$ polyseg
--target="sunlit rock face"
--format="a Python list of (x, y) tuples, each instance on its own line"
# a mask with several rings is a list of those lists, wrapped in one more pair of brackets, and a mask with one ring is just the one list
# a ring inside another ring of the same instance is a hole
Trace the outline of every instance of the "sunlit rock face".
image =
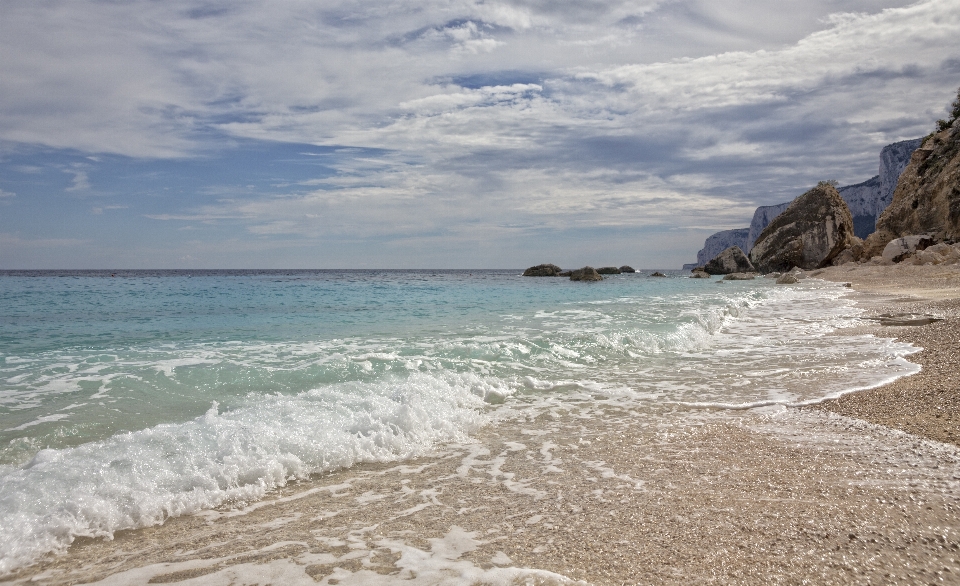
[(761, 272), (784, 271), (796, 267), (810, 269), (826, 266), (843, 250), (850, 247), (854, 241), (853, 222), (849, 209), (835, 188), (827, 183), (822, 183), (797, 198), (762, 231), (749, 255), (751, 263)]

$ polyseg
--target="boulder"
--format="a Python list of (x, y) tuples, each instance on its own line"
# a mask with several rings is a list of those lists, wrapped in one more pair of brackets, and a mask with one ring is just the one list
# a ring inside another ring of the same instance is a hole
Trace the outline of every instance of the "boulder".
[(840, 252), (854, 244), (853, 221), (846, 204), (833, 186), (826, 182), (822, 182), (815, 187), (797, 198), (763, 230), (754, 245), (749, 258), (754, 267), (762, 272), (782, 271), (794, 267), (809, 269), (827, 266)]
[(764, 275), (764, 278), (776, 279), (780, 277), (782, 273), (776, 272), (772, 272)]
[(566, 270), (568, 271), (564, 271), (558, 274), (559, 277), (569, 277), (571, 276), (573, 271), (571, 270)]
[(710, 279), (711, 275), (702, 270), (702, 267), (699, 267), (691, 272), (691, 278), (706, 279)]
[(697, 264), (702, 267), (710, 260), (726, 249), (732, 246), (738, 246), (743, 250), (749, 250), (746, 246), (746, 242), (749, 232), (747, 228), (720, 231), (708, 237), (704, 242), (704, 246), (697, 254)]
[(621, 274), (621, 270), (616, 267), (603, 267), (596, 269), (596, 272), (602, 275), (611, 274)]
[(903, 236), (922, 234), (929, 235), (935, 242), (960, 239), (960, 143), (960, 117), (952, 125), (928, 137), (919, 148), (913, 152), (908, 165), (900, 176), (890, 204), (878, 219), (876, 232), (870, 235), (865, 244), (865, 256), (882, 255), (888, 243)]
[(767, 206), (761, 206), (756, 209), (749, 228), (745, 246), (741, 248), (748, 253), (752, 250), (755, 242), (764, 229), (780, 214), (789, 206), (790, 202), (783, 202), (785, 203)]
[(799, 279), (793, 274), (789, 273), (785, 273), (777, 278), (776, 284), (794, 284), (799, 282)]
[(755, 270), (749, 259), (738, 246), (731, 246), (723, 251), (707, 263), (703, 268), (707, 273), (716, 275), (736, 273), (754, 272)]
[(592, 267), (587, 266), (582, 268), (571, 271), (570, 278), (571, 281), (602, 281), (603, 277), (599, 274), (597, 270)]
[(658, 271), (648, 275), (651, 277), (666, 277), (666, 275)]
[(636, 270), (628, 265), (624, 265), (624, 266), (619, 267), (620, 272), (623, 273), (636, 273)]
[(561, 268), (553, 264), (543, 264), (531, 267), (525, 270), (522, 276), (533, 277), (555, 277), (560, 276)]
[(740, 272), (736, 273), (731, 273), (724, 276), (722, 280), (752, 280), (756, 278), (756, 273), (752, 272)]
[(934, 244), (933, 238), (926, 235), (911, 235), (894, 239), (887, 243), (881, 254), (882, 258), (893, 263), (898, 263), (917, 252), (925, 249)]

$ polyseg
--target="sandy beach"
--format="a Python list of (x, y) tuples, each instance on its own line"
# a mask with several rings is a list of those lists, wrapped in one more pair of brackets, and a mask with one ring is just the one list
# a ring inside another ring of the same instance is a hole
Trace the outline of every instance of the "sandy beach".
[[(911, 342), (924, 350), (909, 356), (923, 371), (876, 389), (851, 394), (811, 408), (770, 407), (743, 411), (695, 410), (677, 405), (622, 406), (613, 401), (530, 401), (490, 415), (500, 420), (476, 431), (471, 442), (443, 447), (433, 456), (401, 464), (361, 466), (290, 485), (262, 501), (169, 520), (162, 526), (118, 533), (113, 541), (79, 539), (65, 556), (49, 558), (10, 577), (13, 583), (66, 584), (387, 584), (694, 584), (947, 584), (960, 582), (960, 456), (957, 407), (960, 399), (960, 268), (896, 266), (827, 269), (816, 277), (849, 284), (867, 316), (925, 314), (941, 320), (920, 326), (870, 325), (862, 330)], [(657, 418), (645, 417), (644, 410), (657, 410)]]

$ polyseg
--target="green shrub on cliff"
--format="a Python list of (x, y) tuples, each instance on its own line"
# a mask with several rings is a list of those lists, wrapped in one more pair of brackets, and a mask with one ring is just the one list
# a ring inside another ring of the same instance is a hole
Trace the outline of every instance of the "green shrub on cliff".
[(960, 90), (958, 88), (957, 97), (951, 105), (950, 120), (944, 120), (942, 119), (937, 121), (937, 132), (940, 132), (950, 127), (954, 121), (960, 118)]

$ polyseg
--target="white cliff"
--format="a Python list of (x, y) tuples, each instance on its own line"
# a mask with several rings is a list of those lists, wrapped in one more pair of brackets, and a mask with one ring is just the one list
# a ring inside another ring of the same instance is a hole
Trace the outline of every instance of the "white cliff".
[(880, 204), (881, 188), (880, 177), (879, 175), (861, 183), (838, 188), (838, 192), (847, 205), (853, 218), (855, 236), (864, 239), (875, 230), (876, 221), (883, 208), (877, 209)]
[(900, 176), (908, 164), (914, 151), (919, 148), (923, 140), (921, 138), (894, 143), (883, 148), (880, 155), (879, 180), (880, 178), (879, 199), (876, 212), (877, 219), (890, 204)]
[(722, 231), (714, 234), (708, 237), (704, 244), (704, 248), (697, 253), (697, 266), (703, 266), (720, 253), (732, 246), (737, 246), (744, 250), (749, 229), (744, 228)]

